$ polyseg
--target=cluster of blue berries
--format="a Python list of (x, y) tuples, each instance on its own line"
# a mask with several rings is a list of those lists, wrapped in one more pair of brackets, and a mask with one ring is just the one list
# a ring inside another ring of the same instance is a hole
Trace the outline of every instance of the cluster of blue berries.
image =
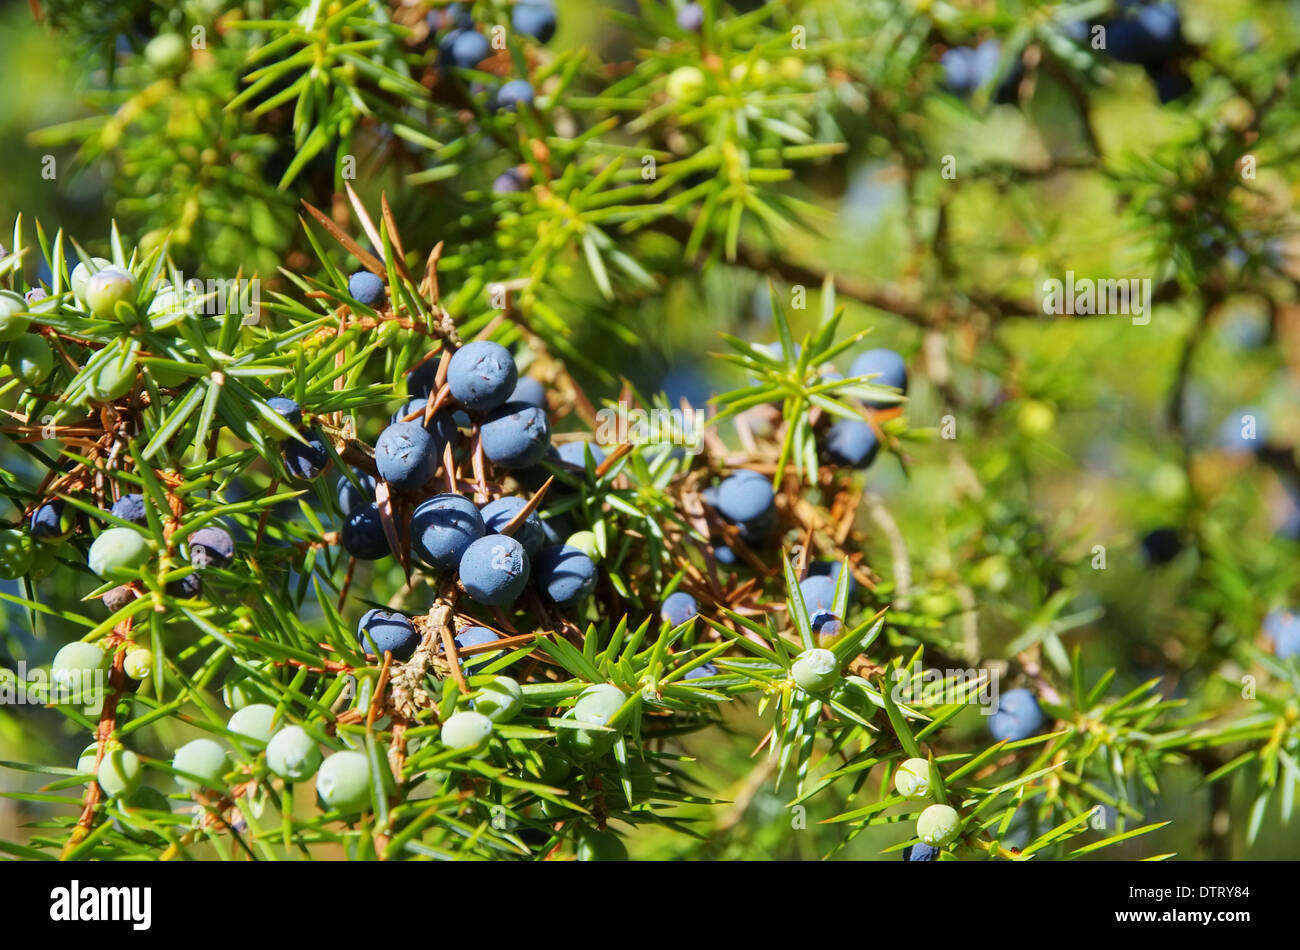
[[(440, 34), (437, 43), (439, 61), (443, 66), (466, 70), (478, 69), (493, 53), (492, 45), (463, 4), (454, 3), (443, 9), (429, 12), (428, 25), (431, 37)], [(557, 25), (556, 12), (550, 0), (521, 0), (511, 8), (511, 29), (517, 34), (527, 36), (545, 45), (554, 35)], [(495, 111), (516, 111), (522, 106), (531, 105), (534, 99), (534, 87), (525, 79), (514, 79), (503, 83), (490, 97), (490, 106)]]
[[(871, 466), (879, 452), (879, 441), (876, 429), (865, 420), (837, 419), (826, 431), (823, 443), (823, 452), (830, 463), (864, 470)], [(870, 377), (871, 384), (893, 388), (905, 396), (908, 385), (908, 376), (905, 361), (896, 351), (877, 347), (860, 354), (851, 365), (849, 373), (851, 377)], [(881, 399), (868, 399), (863, 402), (867, 408), (877, 410), (890, 408), (893, 402)]]

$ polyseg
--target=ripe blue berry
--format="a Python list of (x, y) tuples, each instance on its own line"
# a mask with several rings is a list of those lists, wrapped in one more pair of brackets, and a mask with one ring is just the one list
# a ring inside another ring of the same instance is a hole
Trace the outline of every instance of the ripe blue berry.
[[(829, 578), (833, 584), (838, 584), (839, 577), (843, 568), (843, 562), (832, 560), (814, 560), (807, 565), (807, 577), (820, 576)], [(850, 572), (848, 583), (848, 596), (850, 603), (854, 600), (858, 587), (857, 582)]]
[(570, 467), (586, 472), (586, 459), (589, 454), (593, 462), (597, 466), (603, 462), (606, 456), (601, 447), (592, 441), (583, 440), (561, 443), (555, 447), (555, 453), (560, 462)]
[(809, 619), (819, 611), (829, 611), (833, 610), (836, 582), (831, 578), (824, 575), (809, 575), (800, 582), (800, 590)]
[(307, 444), (291, 439), (286, 439), (280, 443), (285, 466), (292, 477), (307, 481), (314, 479), (324, 472), (331, 462), (331, 458), (320, 433), (314, 430), (303, 434)]
[(922, 842), (933, 847), (944, 848), (955, 840), (960, 830), (960, 818), (957, 812), (948, 805), (934, 804), (926, 808), (920, 815), (917, 822), (917, 833)]
[(540, 381), (528, 376), (520, 376), (514, 389), (506, 401), (510, 403), (525, 403), (545, 410), (548, 405), (545, 389)]
[(143, 525), (147, 523), (145, 500), (141, 493), (130, 493), (120, 497), (111, 507), (111, 513), (117, 518), (136, 524)]
[(371, 803), (369, 766), (365, 755), (356, 751), (345, 750), (333, 754), (320, 766), (316, 782), (316, 790), (327, 808), (349, 814), (368, 809)]
[(675, 591), (666, 598), (661, 605), (660, 617), (674, 627), (681, 625), (694, 617), (698, 614), (698, 604), (694, 597), (684, 591)]
[(732, 548), (724, 544), (717, 538), (712, 541), (713, 547), (713, 554), (718, 563), (727, 566), (733, 566), (738, 563), (738, 557)]
[(468, 547), (486, 534), (487, 530), (479, 510), (469, 498), (456, 493), (443, 493), (429, 499), (416, 508), (411, 520), (411, 547), (416, 556), (428, 566), (436, 569), (455, 570)]
[(27, 308), (27, 304), (23, 297), (11, 291), (0, 291), (0, 342), (17, 340), (26, 333), (30, 323), (30, 317), (21, 315)]
[(532, 36), (545, 45), (553, 37), (556, 30), (556, 12), (548, 4), (535, 2), (520, 2), (515, 5), (512, 11), (512, 27), (517, 32)]
[(483, 450), (488, 459), (500, 466), (511, 469), (523, 468), (540, 462), (546, 455), (550, 444), (551, 430), (545, 411), (534, 406), (524, 404), (508, 403), (492, 411), (479, 429)]
[(491, 54), (490, 44), (486, 37), (474, 30), (465, 30), (457, 34), (450, 44), (450, 57), (453, 63), (459, 68), (468, 69), (474, 68)]
[(505, 403), (518, 382), (516, 362), (506, 348), (492, 341), (480, 340), (467, 344), (456, 351), (449, 361), (447, 380), (452, 396), (468, 409), (483, 412), (493, 409)]
[(531, 105), (534, 100), (534, 91), (532, 86), (527, 80), (517, 79), (506, 83), (496, 92), (495, 107), (499, 110), (516, 111), (520, 105)]
[(718, 668), (711, 662), (707, 662), (688, 671), (683, 677), (683, 681), (705, 678), (718, 675)]
[(274, 706), (264, 703), (252, 703), (238, 710), (228, 720), (227, 729), (238, 736), (255, 744), (262, 745), (268, 742), (274, 733), (276, 724), (276, 711)]
[(1141, 547), (1143, 556), (1146, 562), (1153, 566), (1162, 566), (1169, 563), (1175, 559), (1181, 551), (1182, 543), (1176, 531), (1169, 528), (1157, 528), (1147, 533), (1141, 540)]
[(315, 775), (322, 762), (322, 755), (318, 744), (307, 732), (297, 725), (290, 725), (276, 733), (268, 744), (266, 752), (267, 766), (273, 773), (289, 782), (303, 782)]
[(481, 713), (470, 711), (461, 711), (454, 714), (446, 720), (441, 729), (441, 742), (449, 748), (473, 753), (482, 751), (490, 740), (493, 729), (492, 720)]
[(395, 660), (404, 661), (412, 656), (422, 639), (409, 619), (400, 613), (373, 609), (361, 616), (357, 630), (358, 643), (363, 651), (381, 657), (390, 650)]
[(474, 700), (474, 709), (496, 723), (505, 723), (513, 719), (523, 707), (523, 694), (518, 682), (508, 677), (497, 675), (489, 685), (482, 688)]
[(385, 428), (375, 443), (375, 462), (380, 475), (385, 481), (399, 490), (410, 490), (420, 487), (431, 478), (437, 469), (442, 446), (419, 424), (398, 422)]
[(190, 791), (196, 791), (203, 788), (220, 789), (224, 787), (224, 777), (229, 765), (227, 753), (217, 742), (205, 737), (191, 741), (177, 750), (172, 761), (172, 768), (177, 772), (186, 774), (176, 776), (176, 781), (184, 788)]
[(235, 550), (234, 540), (228, 531), (218, 525), (207, 525), (189, 534), (187, 541), (190, 562), (198, 571), (213, 566), (223, 568), (228, 567), (233, 561)]
[(730, 521), (738, 523), (755, 522), (770, 516), (774, 509), (774, 494), (770, 483), (767, 478), (756, 472), (745, 470), (740, 470), (727, 478), (718, 486), (716, 507), (722, 515)]
[(1266, 634), (1272, 643), (1274, 652), (1277, 657), (1284, 660), (1300, 655), (1300, 617), (1284, 611), (1272, 611), (1264, 621), (1264, 627)]
[(348, 295), (367, 307), (373, 307), (384, 299), (385, 291), (385, 284), (382, 278), (366, 270), (361, 270), (350, 275), (348, 281)]
[(375, 501), (375, 481), (374, 477), (357, 470), (352, 470), (360, 489), (345, 476), (339, 476), (336, 492), (340, 510), (345, 515), (350, 514), (354, 508)]
[(411, 399), (394, 413), (390, 419), (390, 424), (400, 422), (415, 413), (420, 413), (411, 420), (411, 424), (422, 425), (433, 436), (440, 460), (446, 444), (453, 441), (458, 435), (457, 424), (454, 414), (445, 410), (438, 410), (426, 423), (424, 416), (427, 404), (427, 397), (416, 397)]
[(492, 606), (506, 606), (517, 598), (528, 581), (530, 571), (529, 560), (521, 544), (512, 537), (493, 534), (480, 538), (469, 545), (462, 556), (459, 566), (460, 581), (471, 598), (481, 604)]
[(340, 534), (341, 543), (346, 551), (353, 557), (363, 560), (379, 560), (391, 553), (388, 541), (384, 531), (379, 508), (375, 503), (371, 502), (355, 508), (345, 518)]
[(547, 599), (560, 606), (569, 606), (578, 602), (591, 593), (597, 582), (596, 565), (589, 556), (573, 546), (567, 544), (548, 547), (540, 551), (533, 565), (533, 575), (537, 586)]
[(525, 188), (525, 182), (521, 175), (514, 169), (509, 169), (495, 178), (491, 186), (493, 194), (510, 194), (522, 192)]
[[(454, 638), (455, 644), (459, 650), (496, 642), (500, 638), (497, 633), (487, 628), (477, 625), (462, 629)], [(472, 670), (491, 662), (496, 658), (496, 653), (477, 654), (471, 658), (462, 659), (462, 665), (467, 669)]]
[(144, 536), (132, 529), (123, 527), (111, 527), (102, 532), (91, 545), (87, 562), (93, 572), (106, 580), (120, 572), (138, 573), (138, 569), (148, 561), (152, 552)]
[[(499, 533), (527, 504), (526, 500), (517, 496), (504, 496), (485, 505), (480, 511), (486, 530), (490, 533)], [(532, 558), (545, 542), (545, 533), (542, 521), (536, 511), (532, 511), (512, 535), (523, 547), (528, 556)]]
[(408, 396), (412, 398), (422, 397), (426, 399), (435, 386), (440, 359), (428, 359), (406, 375), (406, 381)]
[(812, 632), (819, 642), (831, 641), (838, 637), (843, 629), (843, 624), (839, 617), (827, 610), (821, 609), (811, 612), (810, 625)]
[(702, 28), (705, 16), (702, 6), (696, 2), (688, 2), (679, 9), (676, 16), (676, 23), (679, 28), (686, 31), (699, 33)]
[(203, 582), (197, 572), (192, 572), (180, 578), (168, 582), (165, 589), (168, 595), (180, 598), (193, 599), (200, 597)]
[(75, 511), (67, 508), (61, 499), (55, 499), (40, 506), (32, 514), (30, 521), (30, 533), (34, 540), (46, 542), (57, 542), (65, 540), (73, 534), (76, 524)]
[(283, 417), (287, 423), (295, 428), (302, 424), (302, 413), (299, 404), (292, 399), (284, 396), (273, 396), (267, 400), (268, 406), (278, 414)]
[(835, 422), (827, 432), (825, 443), (827, 458), (834, 464), (860, 469), (869, 468), (876, 458), (879, 448), (877, 436), (871, 426), (863, 420), (840, 419)]
[(792, 677), (798, 686), (807, 691), (816, 692), (823, 690), (840, 679), (839, 664), (832, 652), (821, 648), (814, 648), (800, 653), (791, 666)]
[(940, 853), (939, 849), (923, 843), (904, 848), (902, 853), (904, 862), (914, 862), (933, 861), (937, 859)]
[[(902, 394), (906, 394), (908, 381), (905, 361), (897, 352), (883, 348), (875, 348), (860, 354), (851, 365), (849, 376), (875, 376), (869, 382), (874, 385), (888, 386), (898, 389)], [(893, 401), (883, 400), (864, 400), (867, 406), (882, 408), (893, 405)]]
[(1038, 732), (1046, 722), (1033, 692), (1019, 687), (1000, 694), (997, 711), (990, 716), (988, 724), (989, 730), (994, 739), (1000, 741), (1018, 741), (1029, 738)]

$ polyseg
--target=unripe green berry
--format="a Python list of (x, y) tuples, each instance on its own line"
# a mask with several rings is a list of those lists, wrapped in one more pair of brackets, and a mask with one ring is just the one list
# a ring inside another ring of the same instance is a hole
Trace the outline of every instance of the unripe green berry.
[(28, 305), (22, 296), (11, 291), (0, 291), (0, 342), (16, 340), (26, 332), (30, 323), (30, 318), (20, 314), (28, 309)]
[[(121, 803), (124, 808), (152, 812), (171, 812), (171, 806), (166, 796), (157, 789), (150, 786), (142, 786), (133, 793), (123, 799)], [(142, 819), (137, 819), (125, 811), (114, 816), (113, 823), (115, 829), (133, 840), (143, 843), (151, 843), (160, 840), (157, 834), (149, 830)]]
[(102, 684), (96, 680), (101, 679), (107, 658), (105, 652), (94, 643), (74, 642), (66, 645), (57, 652), (52, 662), (51, 685), (53, 689), (77, 701), (86, 701), (89, 693)]
[(123, 527), (111, 527), (102, 532), (91, 545), (88, 558), (88, 564), (93, 572), (103, 578), (108, 579), (120, 571), (138, 574), (138, 569), (148, 561), (152, 552), (144, 535), (134, 529)]
[(446, 720), (441, 729), (441, 740), (447, 748), (474, 752), (481, 751), (487, 744), (492, 734), (493, 728), (492, 721), (487, 716), (477, 712), (463, 711), (454, 714)]
[(814, 692), (823, 690), (835, 682), (840, 676), (838, 661), (830, 650), (819, 648), (803, 651), (795, 660), (791, 669), (793, 679), (800, 688)]
[(108, 797), (118, 797), (131, 794), (138, 788), (142, 777), (142, 768), (137, 755), (129, 749), (117, 748), (105, 752), (97, 773), (97, 782)]
[(576, 849), (578, 860), (583, 861), (626, 861), (628, 857), (626, 846), (618, 835), (610, 831), (597, 831), (593, 830), (585, 833), (581, 838)]
[(146, 680), (150, 675), (153, 668), (153, 652), (145, 648), (136, 648), (129, 651), (124, 658), (123, 669), (127, 676), (135, 680)]
[(666, 85), (668, 96), (678, 100), (693, 98), (703, 90), (705, 83), (705, 76), (701, 70), (693, 66), (683, 66), (676, 69), (669, 75)]
[(202, 788), (221, 789), (224, 785), (224, 775), (228, 768), (228, 757), (226, 751), (215, 741), (205, 738), (200, 738), (191, 741), (177, 750), (172, 761), (172, 768), (193, 778), (176, 775), (176, 780), (185, 790), (196, 791)]
[(894, 786), (899, 795), (910, 801), (924, 800), (931, 795), (931, 775), (930, 764), (927, 760), (919, 758), (909, 758), (901, 764), (894, 778)]
[(229, 731), (258, 744), (264, 744), (270, 741), (275, 730), (275, 707), (264, 703), (253, 703), (235, 712), (230, 718), (227, 725)]
[(922, 811), (917, 821), (917, 834), (921, 841), (934, 847), (945, 848), (957, 838), (960, 828), (960, 818), (957, 812), (948, 805), (934, 804)]
[(361, 753), (353, 751), (340, 751), (327, 758), (320, 767), (316, 782), (316, 789), (322, 800), (328, 808), (350, 813), (367, 809), (371, 804), (369, 769), (366, 757)]
[(316, 740), (298, 725), (289, 725), (273, 736), (267, 747), (267, 765), (273, 773), (289, 782), (303, 782), (315, 775), (322, 762), (322, 755)]
[(183, 37), (175, 33), (168, 32), (159, 34), (149, 41), (144, 50), (145, 59), (153, 69), (161, 73), (171, 73), (181, 71), (189, 60), (189, 49)]
[(112, 266), (112, 261), (99, 257), (93, 257), (88, 267), (86, 263), (78, 263), (70, 275), (70, 286), (76, 298), (85, 303), (88, 282), (93, 274), (105, 268)]
[(606, 683), (599, 683), (588, 687), (582, 692), (574, 706), (574, 718), (581, 722), (606, 726), (627, 700), (627, 694), (617, 687)]
[(53, 370), (54, 364), (53, 354), (44, 338), (35, 334), (26, 334), (10, 343), (6, 356), (6, 365), (11, 373), (29, 387), (37, 386), (46, 380)]
[(91, 276), (87, 282), (85, 300), (93, 315), (102, 319), (114, 319), (116, 304), (121, 301), (133, 301), (137, 287), (136, 279), (131, 273), (121, 268), (110, 266)]
[(34, 558), (34, 553), (31, 538), (22, 531), (17, 529), (0, 530), (0, 578), (7, 580), (14, 580), (26, 574), (31, 568)]
[(518, 683), (509, 677), (496, 676), (491, 683), (482, 689), (474, 701), (474, 709), (495, 722), (507, 722), (514, 718), (523, 706), (523, 693)]
[(131, 390), (138, 372), (138, 343), (133, 342), (129, 345), (122, 346), (96, 364), (87, 380), (84, 395), (88, 399), (100, 402), (110, 402), (121, 397)]
[(580, 551), (593, 561), (600, 561), (600, 555), (595, 534), (590, 531), (580, 531), (573, 534), (564, 543)]

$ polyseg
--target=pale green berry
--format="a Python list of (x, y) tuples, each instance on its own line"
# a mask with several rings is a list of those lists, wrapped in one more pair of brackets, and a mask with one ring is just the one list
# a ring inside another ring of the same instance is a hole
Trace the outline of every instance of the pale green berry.
[(171, 806), (166, 796), (157, 789), (150, 786), (143, 786), (122, 800), (123, 811), (113, 816), (113, 824), (115, 829), (133, 840), (144, 843), (149, 843), (158, 840), (158, 835), (147, 827), (143, 818), (132, 815), (134, 811), (161, 812), (171, 813)]
[(320, 767), (316, 782), (317, 792), (327, 807), (347, 813), (355, 812), (368, 808), (371, 802), (369, 769), (365, 755), (354, 751), (340, 751), (327, 758)]
[(93, 572), (103, 578), (109, 579), (118, 571), (138, 573), (138, 569), (148, 561), (152, 552), (144, 535), (134, 529), (123, 527), (111, 527), (102, 532), (91, 545), (88, 558), (88, 564)]
[(597, 831), (593, 830), (585, 833), (581, 838), (576, 849), (578, 860), (583, 861), (625, 861), (629, 858), (626, 847), (620, 837), (612, 831)]
[(927, 799), (931, 792), (931, 770), (929, 761), (919, 758), (909, 758), (901, 764), (894, 778), (894, 786), (899, 795), (910, 801), (917, 801)]
[(316, 740), (298, 725), (290, 725), (276, 733), (267, 746), (267, 765), (273, 773), (289, 782), (303, 782), (315, 775), (322, 762), (322, 755)]
[(571, 535), (565, 542), (568, 546), (575, 548), (583, 553), (593, 561), (600, 561), (600, 555), (595, 534), (590, 531), (580, 531)]
[[(602, 683), (588, 687), (580, 695), (573, 709), (573, 717), (577, 722), (605, 727), (627, 700), (627, 695), (615, 686)], [(618, 732), (565, 728), (559, 732), (559, 741), (566, 751), (579, 758), (586, 759), (605, 753), (618, 739)]]
[(35, 554), (30, 536), (18, 529), (0, 529), (0, 578), (7, 580), (14, 580), (24, 575), (31, 569)]
[(49, 345), (43, 337), (35, 334), (26, 334), (10, 344), (6, 356), (6, 364), (10, 372), (29, 387), (37, 386), (46, 380), (54, 369), (54, 357)]
[(474, 709), (495, 722), (508, 722), (518, 714), (523, 705), (523, 695), (521, 687), (515, 680), (504, 676), (496, 676), (490, 684), (482, 688), (474, 702)]
[(960, 819), (958, 813), (948, 805), (934, 804), (922, 811), (917, 821), (917, 834), (921, 841), (933, 847), (945, 848), (955, 840), (960, 830)]
[(99, 360), (87, 379), (84, 394), (86, 398), (99, 402), (110, 402), (126, 394), (133, 387), (138, 371), (138, 342), (133, 340), (130, 344), (118, 347), (112, 352)]
[(803, 652), (795, 659), (791, 669), (792, 676), (797, 685), (805, 690), (814, 692), (823, 690), (835, 682), (839, 677), (839, 664), (835, 656), (829, 649), (815, 648)]
[(668, 77), (666, 86), (669, 96), (679, 100), (693, 98), (703, 90), (705, 85), (705, 76), (701, 70), (693, 66), (683, 66), (674, 70)]
[(123, 301), (133, 301), (137, 287), (137, 281), (131, 273), (115, 266), (109, 266), (93, 275), (86, 283), (85, 300), (93, 315), (102, 319), (114, 319), (116, 304)]
[(11, 291), (0, 291), (0, 342), (16, 340), (26, 332), (30, 323), (30, 318), (21, 314), (28, 309), (27, 303), (22, 296)]
[(103, 686), (103, 673), (107, 659), (105, 652), (96, 643), (74, 642), (66, 645), (57, 652), (52, 662), (51, 675), (51, 687), (61, 695), (51, 699), (70, 698), (80, 702), (87, 701), (88, 696)]
[(150, 676), (153, 668), (153, 652), (145, 648), (138, 648), (130, 650), (125, 656), (123, 668), (127, 676), (135, 680), (144, 680)]
[(165, 32), (157, 35), (149, 41), (144, 50), (144, 57), (151, 67), (161, 73), (179, 72), (189, 61), (189, 48), (183, 37), (175, 33)]
[(110, 797), (117, 797), (130, 794), (138, 788), (142, 777), (142, 768), (137, 755), (129, 749), (117, 748), (105, 752), (97, 773), (97, 780), (104, 793)]
[(275, 707), (264, 703), (254, 703), (241, 708), (230, 717), (227, 726), (229, 731), (254, 742), (263, 744), (269, 742), (275, 730)]
[(477, 752), (485, 748), (492, 734), (493, 729), (492, 720), (479, 712), (463, 711), (454, 714), (446, 720), (441, 729), (441, 742), (450, 749)]
[(93, 257), (88, 267), (86, 263), (78, 263), (71, 273), (70, 280), (71, 289), (78, 300), (85, 302), (88, 282), (93, 274), (105, 268), (112, 266), (112, 261), (99, 257)]
[(228, 756), (223, 747), (212, 739), (200, 738), (191, 741), (177, 750), (172, 761), (172, 769), (186, 776), (176, 775), (176, 782), (189, 791), (196, 791), (202, 788), (221, 789), (224, 785), (224, 776), (228, 768)]

